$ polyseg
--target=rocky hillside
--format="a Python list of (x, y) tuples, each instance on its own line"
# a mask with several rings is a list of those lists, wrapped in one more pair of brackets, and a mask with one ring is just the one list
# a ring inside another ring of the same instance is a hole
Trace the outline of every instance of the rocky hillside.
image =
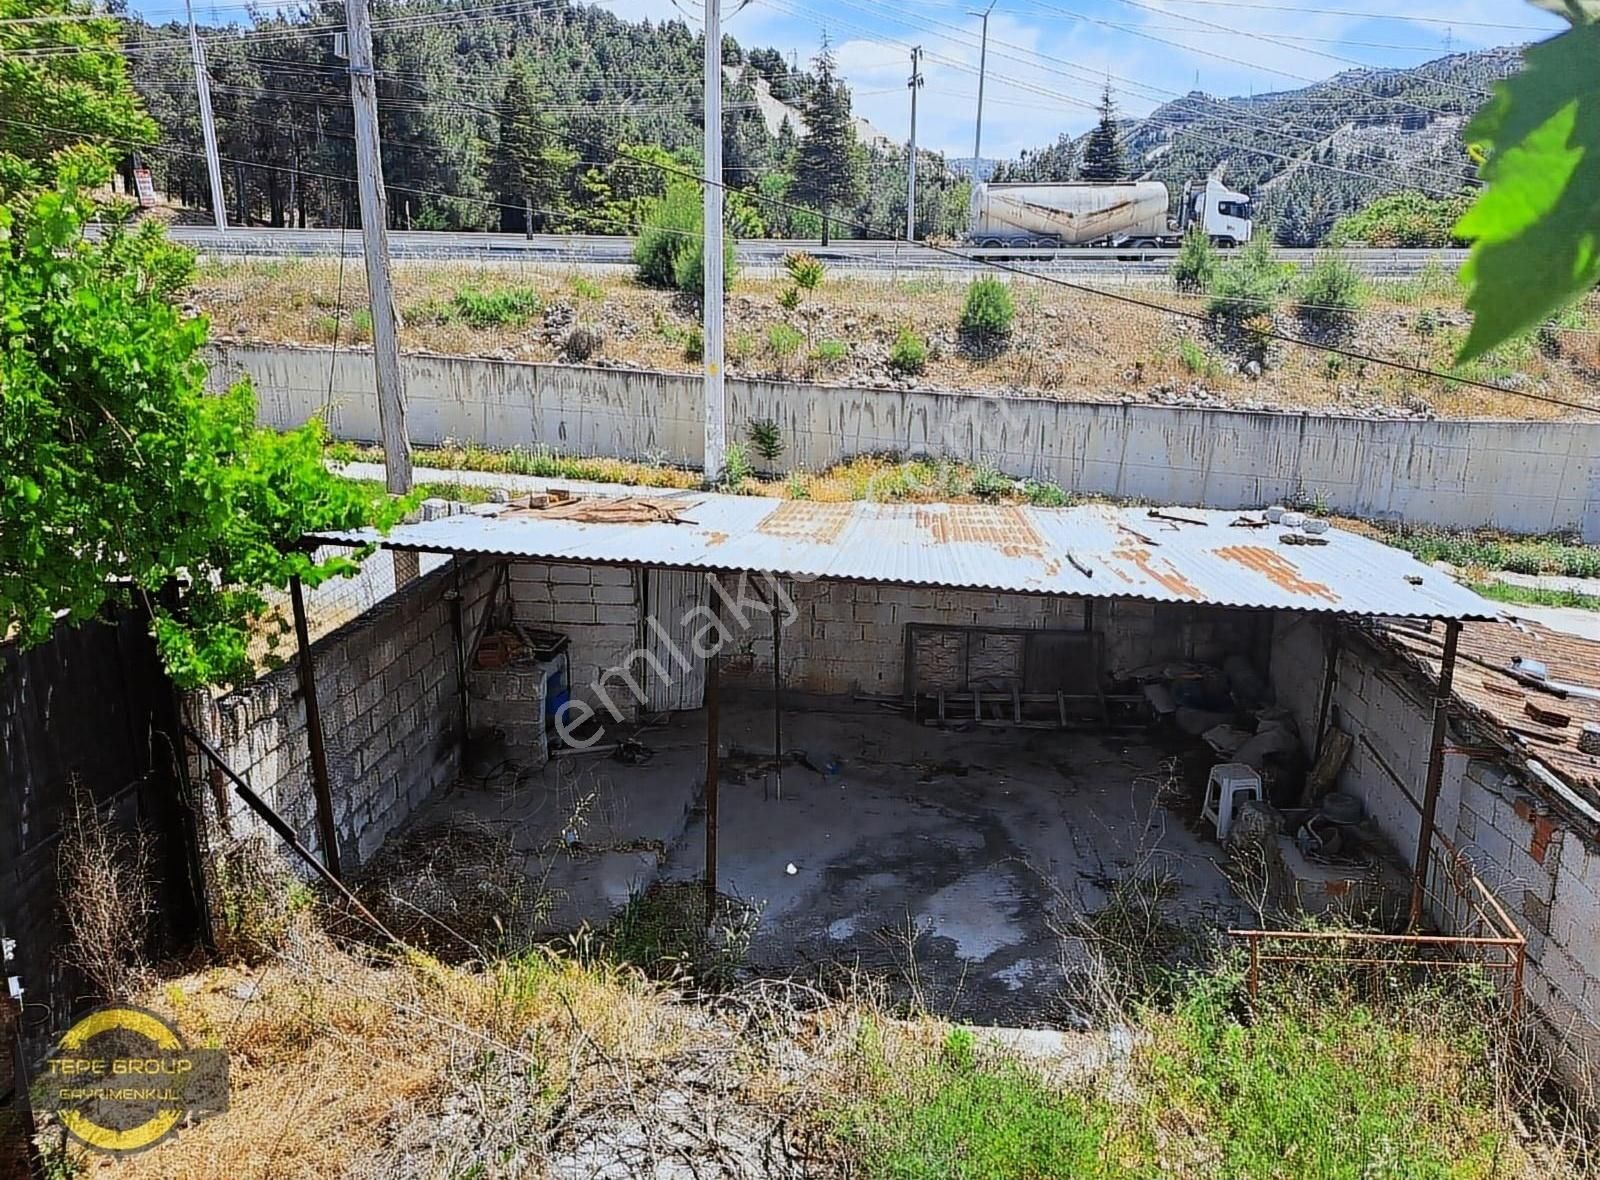
[[(1520, 67), (1520, 49), (1503, 47), (1444, 57), (1410, 69), (1356, 69), (1301, 89), (1221, 99), (1197, 91), (1158, 107), (1146, 118), (1123, 121), (1124, 143), (1140, 175), (1167, 181), (1175, 192), (1190, 178), (1215, 173), (1257, 198), (1258, 207), (1284, 245), (1317, 244), (1337, 218), (1386, 193), (1409, 187), (1443, 197), (1459, 189), (1472, 172), (1461, 131), (1492, 85)], [(1062, 138), (1056, 144), (1025, 156), (1006, 170), (1021, 178), (1068, 179), (1081, 155), (1082, 141)]]

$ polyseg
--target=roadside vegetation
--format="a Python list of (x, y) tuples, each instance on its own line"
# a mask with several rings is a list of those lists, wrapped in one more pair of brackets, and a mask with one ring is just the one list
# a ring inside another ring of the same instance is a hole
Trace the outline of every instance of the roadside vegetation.
[[(1600, 365), (1600, 296), (1565, 311), (1531, 334), (1458, 371), (1453, 358), (1470, 324), (1455, 277), (1436, 265), (1407, 280), (1373, 281), (1330, 259), (1305, 272), (1285, 271), (1273, 260), (1237, 253), (1200, 263), (1194, 287), (1142, 290), (1140, 296), (1187, 313), (1217, 312), (1211, 323), (1109, 302), (1089, 294), (1015, 280), (989, 280), (981, 301), (968, 310), (972, 284), (953, 276), (906, 279), (818, 270), (802, 259), (799, 274), (739, 275), (727, 299), (727, 367), (731, 375), (842, 384), (1016, 391), (1049, 398), (1211, 405), (1277, 406), (1366, 415), (1556, 417), (1564, 407), (1254, 338), (1248, 328), (1258, 323), (1295, 336), (1334, 331), (1371, 352), (1545, 396), (1591, 402)], [(550, 268), (451, 264), (401, 265), (395, 275), (405, 349), (536, 362), (572, 361), (574, 332), (583, 331), (583, 363), (696, 373), (703, 357), (697, 302), (677, 291), (668, 269), (658, 289), (619, 273), (572, 274)], [(210, 262), (201, 269), (190, 294), (222, 340), (347, 347), (371, 342), (363, 275), (332, 261)], [(689, 262), (685, 274), (698, 274), (698, 246)]]

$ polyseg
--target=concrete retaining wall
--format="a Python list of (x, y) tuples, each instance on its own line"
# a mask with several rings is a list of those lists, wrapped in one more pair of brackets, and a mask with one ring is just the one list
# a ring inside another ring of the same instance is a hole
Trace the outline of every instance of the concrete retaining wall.
[[(1586, 1087), (1600, 1080), (1600, 848), (1529, 791), (1503, 762), (1446, 754), (1436, 815), (1437, 829), (1470, 859), (1479, 878), (1494, 891), (1519, 924), (1527, 941), (1526, 998), (1548, 1029), (1546, 1041), (1568, 1080)], [(1360, 642), (1344, 646), (1334, 698), (1334, 723), (1353, 736), (1366, 738), (1418, 799), (1424, 791), (1432, 711), (1423, 687), (1396, 661)], [(1302, 734), (1314, 735), (1323, 664), (1322, 631), (1313, 621), (1284, 616), (1277, 623), (1272, 671), (1279, 702), (1294, 710)], [(1421, 818), (1361, 740), (1356, 741), (1338, 786), (1361, 797), (1367, 810), (1410, 865), (1414, 858)]]
[[(1223, 508), (1254, 507), (1299, 495), (1323, 500), (1331, 510), (1373, 519), (1451, 526), (1491, 525), (1514, 532), (1581, 531), (1587, 540), (1600, 541), (1600, 423), (1475, 420), (1422, 422), (1079, 402), (929, 391), (873, 390), (759, 381), (728, 380), (728, 422), (736, 437), (751, 419), (773, 418), (783, 430), (785, 465), (814, 470), (863, 452), (925, 453), (988, 462), (1010, 475), (1049, 480), (1081, 492)], [(567, 453), (701, 465), (703, 439), (700, 380), (689, 375), (411, 355), (406, 360), (410, 436), (419, 444), (474, 441), (490, 447), (541, 446)], [(308, 348), (220, 345), (212, 349), (213, 381), (219, 386), (246, 375), (256, 384), (263, 421), (286, 427), (324, 411), (336, 437), (370, 442), (379, 436), (370, 353)]]

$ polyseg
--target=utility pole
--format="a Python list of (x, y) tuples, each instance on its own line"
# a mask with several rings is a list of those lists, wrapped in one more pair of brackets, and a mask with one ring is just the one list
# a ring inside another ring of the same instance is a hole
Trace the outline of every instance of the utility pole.
[[(367, 0), (345, 0), (360, 212), (369, 293), (380, 426), (385, 457), (387, 491), (392, 494), (408, 494), (413, 484), (411, 447), (407, 430), (405, 398), (398, 348), (397, 328), (390, 274), (386, 205), (379, 140), (371, 26)], [(401, 581), (403, 553), (394, 554), (397, 586)], [(411, 555), (410, 570), (415, 571), (415, 555)]]
[(969, 15), (979, 16), (982, 21), (982, 29), (980, 55), (980, 66), (978, 83), (973, 160), (973, 180), (975, 184), (978, 180), (978, 171), (981, 154), (981, 135), (986, 68), (987, 36), (988, 21), (997, 0), (991, 0), (989, 6), (982, 12), (969, 12)]
[(704, 0), (704, 217), (703, 228), (704, 410), (705, 416), (704, 477), (708, 484), (721, 479), (726, 449), (724, 366), (724, 249), (723, 240), (721, 14), (720, 0)]
[(196, 78), (197, 94), (208, 170), (211, 198), (215, 227), (219, 231), (226, 231), (227, 225), (219, 155), (210, 96), (210, 86), (203, 48), (199, 38), (193, 14), (192, 0), (185, 0), (188, 21), (191, 55)]
[(908, 177), (906, 241), (915, 242), (917, 161), (916, 154), (916, 131), (917, 95), (924, 81), (919, 69), (919, 63), (922, 50), (919, 45), (911, 49), (912, 72), (908, 84), (911, 94), (910, 132), (908, 146)]

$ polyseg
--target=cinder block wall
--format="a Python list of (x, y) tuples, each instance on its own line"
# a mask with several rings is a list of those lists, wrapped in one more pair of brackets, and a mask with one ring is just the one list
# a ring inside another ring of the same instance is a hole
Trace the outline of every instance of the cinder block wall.
[[(456, 584), (448, 563), (385, 599), (312, 645), (342, 868), (358, 866), (435, 791), (458, 774), (460, 721), (453, 605), (446, 595)], [(184, 706), (190, 723), (313, 850), (319, 848), (305, 712), (295, 660), (226, 695), (191, 694)], [(203, 781), (210, 781), (218, 826), (224, 839), (266, 829), (202, 759), (196, 760)], [(463, 571), (463, 610), (467, 636), (472, 636), (495, 572), (486, 563)]]
[(568, 636), (573, 698), (594, 701), (589, 688), (605, 670), (624, 663), (638, 645), (642, 620), (639, 581), (643, 573), (627, 568), (550, 563), (522, 562), (510, 566), (508, 588), (513, 618), (523, 625), (562, 632)]
[[(781, 637), (784, 687), (823, 695), (856, 691), (894, 694), (903, 690), (905, 627), (908, 623), (994, 626), (1077, 631), (1084, 627), (1085, 605), (1082, 599), (825, 581), (785, 584), (799, 615)], [(1143, 666), (1165, 660), (1192, 659), (1218, 664), (1231, 651), (1255, 658), (1270, 622), (1259, 612), (1125, 600), (1094, 603), (1094, 629), (1102, 635), (1105, 672), (1119, 677)], [(748, 659), (731, 662), (730, 676), (736, 684), (746, 673), (753, 687), (769, 687), (772, 665), (771, 623), (761, 615), (750, 633), (735, 642)]]
[[(1436, 816), (1437, 829), (1470, 859), (1479, 878), (1496, 893), (1528, 939), (1525, 996), (1547, 1029), (1546, 1040), (1567, 1079), (1584, 1086), (1600, 1081), (1600, 842), (1533, 791), (1505, 761), (1446, 754)], [(1409, 865), (1414, 862), (1421, 817), (1360, 738), (1364, 737), (1419, 801), (1425, 785), (1432, 712), (1425, 686), (1397, 660), (1357, 637), (1343, 644), (1334, 696), (1334, 722), (1357, 739), (1339, 781), (1339, 788), (1357, 795)], [(1279, 702), (1293, 709), (1305, 735), (1314, 733), (1324, 658), (1321, 626), (1305, 617), (1281, 616), (1274, 629), (1273, 680)], [(1452, 727), (1450, 743), (1472, 740)]]

